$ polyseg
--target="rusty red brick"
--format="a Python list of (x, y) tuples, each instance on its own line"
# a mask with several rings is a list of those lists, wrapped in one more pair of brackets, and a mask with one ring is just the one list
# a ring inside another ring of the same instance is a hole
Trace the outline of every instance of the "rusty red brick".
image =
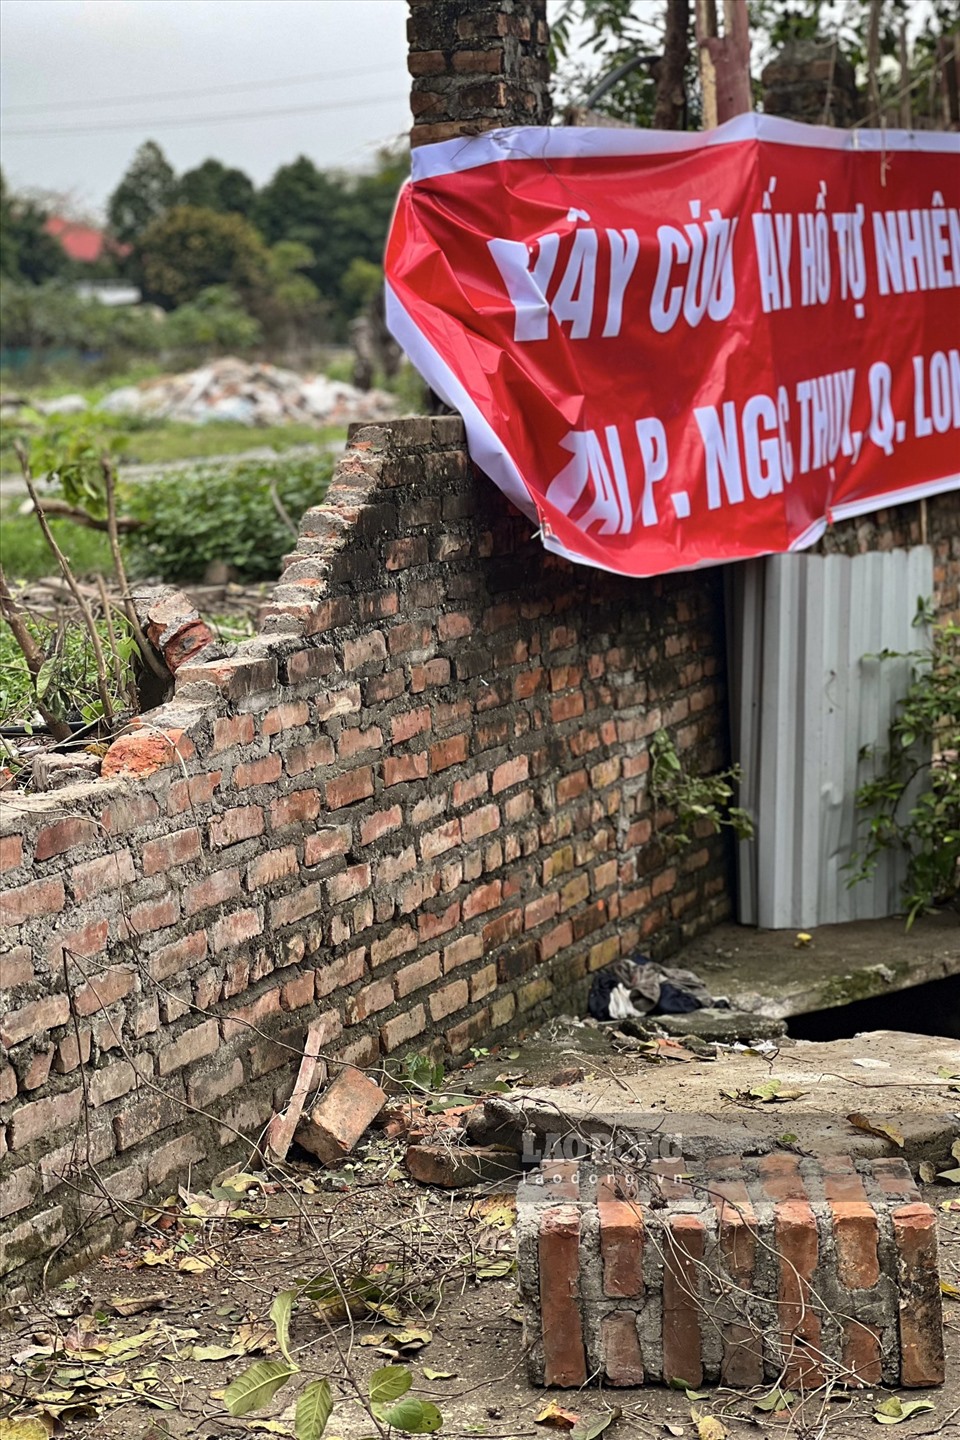
[(637, 1325), (637, 1317), (632, 1311), (619, 1311), (603, 1318), (601, 1322), (601, 1332), (606, 1378), (609, 1384), (616, 1386), (636, 1387), (644, 1384), (644, 1365)]
[(601, 1177), (598, 1205), (604, 1295), (615, 1297), (634, 1297), (643, 1293), (643, 1222), (640, 1207), (624, 1198), (613, 1175)]
[(936, 1216), (927, 1204), (914, 1202), (898, 1207), (892, 1215), (897, 1254), (897, 1278), (901, 1294), (909, 1296), (911, 1304), (900, 1307), (901, 1383), (909, 1388), (943, 1384), (945, 1376), (941, 1291), (939, 1282)]
[(362, 1072), (346, 1066), (325, 1092), (308, 1117), (301, 1121), (295, 1132), (297, 1142), (323, 1161), (329, 1163), (343, 1158), (349, 1154), (364, 1132), (386, 1103), (388, 1097), (376, 1082)]
[[(735, 1157), (719, 1157), (707, 1165), (710, 1171), (709, 1192), (717, 1213), (719, 1245), (725, 1269), (740, 1292), (751, 1292), (753, 1285), (758, 1237), (758, 1222), (743, 1178), (724, 1178), (716, 1173), (736, 1165)], [(727, 1385), (749, 1387), (763, 1382), (762, 1338), (750, 1327), (733, 1318), (722, 1321), (722, 1340), (721, 1381)], [(735, 1312), (741, 1308), (735, 1294), (731, 1307)]]
[[(809, 1387), (823, 1384), (823, 1375), (818, 1356), (821, 1340), (821, 1324), (814, 1304), (813, 1279), (819, 1257), (819, 1241), (816, 1217), (807, 1200), (789, 1198), (778, 1201), (775, 1208), (774, 1239), (779, 1262), (778, 1309), (781, 1342), (784, 1353), (784, 1380), (788, 1387)], [(763, 1180), (769, 1192), (770, 1183), (793, 1192), (797, 1188), (798, 1174), (781, 1165)]]
[(703, 1307), (701, 1299), (700, 1268), (704, 1253), (705, 1235), (704, 1225), (697, 1216), (678, 1214), (668, 1220), (664, 1235), (663, 1308), (662, 1338), (663, 1342), (663, 1376), (667, 1382), (682, 1380), (694, 1388), (701, 1384), (703, 1376), (701, 1354), (701, 1316)]
[(560, 1205), (547, 1209), (542, 1216), (539, 1235), (540, 1301), (545, 1384), (568, 1387), (585, 1383), (586, 1378), (586, 1359), (579, 1303), (580, 1213), (573, 1205)]

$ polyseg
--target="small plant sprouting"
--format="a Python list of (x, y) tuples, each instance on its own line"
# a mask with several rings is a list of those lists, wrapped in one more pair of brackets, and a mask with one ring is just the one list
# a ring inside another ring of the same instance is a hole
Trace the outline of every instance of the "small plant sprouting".
[(389, 1078), (406, 1093), (414, 1095), (433, 1094), (442, 1090), (445, 1077), (445, 1070), (442, 1062), (431, 1058), (422, 1052), (405, 1056), (400, 1062), (387, 1066)]
[(650, 787), (655, 803), (665, 805), (677, 813), (678, 831), (671, 839), (676, 848), (684, 848), (692, 842), (694, 828), (698, 822), (708, 821), (716, 834), (726, 827), (731, 829), (739, 840), (753, 839), (754, 833), (753, 821), (747, 811), (730, 803), (741, 778), (741, 769), (738, 764), (709, 776), (695, 776), (686, 771), (671, 738), (666, 730), (660, 729), (652, 737), (649, 748), (651, 760)]

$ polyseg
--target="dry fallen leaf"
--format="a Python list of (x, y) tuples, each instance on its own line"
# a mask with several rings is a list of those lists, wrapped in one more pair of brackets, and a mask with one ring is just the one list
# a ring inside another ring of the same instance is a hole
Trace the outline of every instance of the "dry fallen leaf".
[(572, 1429), (579, 1421), (579, 1415), (563, 1408), (555, 1401), (550, 1401), (535, 1418), (535, 1423), (564, 1430)]
[(468, 1211), (468, 1215), (486, 1225), (505, 1229), (513, 1226), (516, 1220), (516, 1197), (513, 1193), (505, 1192), (482, 1197), (472, 1202)]
[(691, 1417), (696, 1424), (698, 1440), (725, 1440), (729, 1433), (723, 1422), (714, 1416), (703, 1416), (696, 1409), (691, 1408)]
[(904, 1144), (904, 1136), (902, 1132), (894, 1122), (872, 1118), (858, 1112), (854, 1112), (846, 1117), (848, 1122), (864, 1132), (883, 1138), (901, 1148)]
[(161, 1309), (169, 1297), (168, 1292), (157, 1292), (142, 1296), (136, 1297), (113, 1296), (109, 1302), (109, 1308), (118, 1315), (128, 1317), (147, 1311)]

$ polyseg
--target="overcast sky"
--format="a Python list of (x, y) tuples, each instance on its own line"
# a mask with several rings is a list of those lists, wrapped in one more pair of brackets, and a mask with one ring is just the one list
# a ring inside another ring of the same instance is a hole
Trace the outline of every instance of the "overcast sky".
[[(280, 165), (305, 153), (321, 167), (363, 167), (379, 146), (409, 128), (405, 0), (1, 0), (0, 9), (0, 91), (3, 169), (9, 186), (70, 193), (81, 207), (101, 208), (141, 142), (158, 140), (178, 173), (212, 156), (244, 169), (260, 184)], [(161, 99), (171, 91), (194, 93)]]

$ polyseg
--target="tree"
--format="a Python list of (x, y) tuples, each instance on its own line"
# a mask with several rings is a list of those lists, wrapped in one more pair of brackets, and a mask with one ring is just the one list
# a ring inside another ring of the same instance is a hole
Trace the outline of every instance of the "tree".
[[(691, 129), (699, 125), (699, 88), (686, 16), (694, 7), (689, 0), (662, 0), (656, 8), (647, 0), (562, 0), (551, 27), (552, 46), (558, 61), (558, 88), (568, 104), (582, 104), (599, 81), (623, 62), (641, 55), (644, 59), (593, 107), (636, 126), (678, 124), (677, 75), (683, 50), (689, 47), (684, 89), (689, 111), (681, 123)], [(846, 58), (864, 74), (874, 110), (884, 110), (889, 124), (898, 97), (922, 71), (933, 71), (938, 37), (955, 31), (960, 20), (959, 0), (932, 0), (923, 8), (908, 0), (787, 0), (748, 0), (751, 32), (751, 66), (754, 76), (786, 43), (796, 40), (835, 42)], [(928, 86), (919, 85), (909, 89), (919, 109), (928, 103)], [(576, 50), (572, 40), (580, 27), (586, 27), (586, 37)], [(912, 34), (913, 57), (907, 56), (907, 28)], [(723, 13), (719, 1), (711, 8)]]
[(207, 287), (223, 285), (230, 286), (250, 309), (270, 290), (269, 253), (259, 232), (242, 216), (221, 214), (205, 208), (178, 205), (154, 221), (142, 234), (136, 249), (136, 270), (146, 298), (170, 309), (193, 300)]
[(123, 244), (134, 244), (148, 227), (160, 218), (174, 203), (176, 195), (176, 175), (160, 147), (154, 141), (146, 141), (138, 150), (132, 162), (108, 202), (108, 218), (114, 237)]
[(330, 306), (307, 275), (316, 260), (309, 247), (299, 242), (286, 240), (276, 243), (269, 251), (270, 292), (259, 305), (258, 313), (264, 324), (269, 338), (286, 351), (315, 342), (329, 314)]
[(4, 178), (0, 171), (0, 274), (7, 278), (38, 284), (67, 276), (72, 268), (70, 260), (57, 240), (46, 231), (47, 210), (33, 199), (8, 192)]
[(267, 241), (294, 240), (312, 249), (315, 261), (305, 273), (331, 307), (341, 333), (345, 332), (345, 321), (358, 310), (358, 300), (344, 290), (343, 280), (355, 256), (379, 265), (397, 193), (408, 168), (406, 154), (384, 150), (373, 173), (353, 177), (320, 170), (304, 155), (289, 165), (280, 168), (258, 196), (256, 218)]
[(12, 199), (7, 189), (5, 177), (0, 168), (0, 275), (9, 279), (19, 278), (18, 248), (14, 230), (14, 215)]
[(176, 192), (177, 203), (224, 213), (234, 213), (249, 218), (253, 211), (256, 195), (254, 184), (242, 170), (228, 167), (218, 160), (211, 158), (181, 175)]

